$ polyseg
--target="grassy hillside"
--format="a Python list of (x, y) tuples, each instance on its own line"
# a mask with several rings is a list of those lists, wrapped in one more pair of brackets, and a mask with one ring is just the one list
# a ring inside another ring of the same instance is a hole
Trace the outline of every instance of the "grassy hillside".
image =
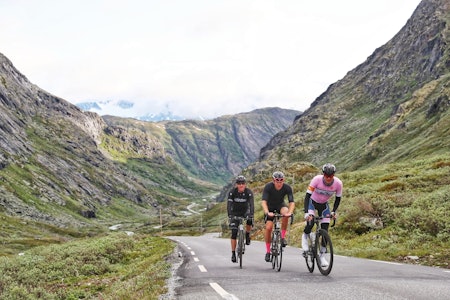
[[(342, 179), (344, 184), (344, 193), (338, 212), (339, 217), (336, 226), (330, 230), (334, 243), (334, 247), (337, 254), (390, 261), (409, 262), (446, 268), (450, 268), (450, 225), (447, 217), (450, 207), (450, 154), (442, 154), (404, 162), (378, 165), (362, 170), (350, 172), (339, 172), (335, 175)], [(287, 180), (294, 188), (296, 205), (295, 220), (290, 232), (290, 244), (299, 247), (304, 226), (303, 215), (303, 201), (307, 186), (314, 175), (319, 174), (319, 169), (307, 163), (298, 163), (284, 170)], [(250, 180), (249, 186), (255, 192), (256, 222), (253, 235), (257, 240), (263, 240), (263, 213), (260, 206), (261, 195), (264, 184), (270, 180), (270, 174), (275, 170), (268, 170), (253, 177), (249, 176)], [(217, 224), (217, 220), (225, 221), (225, 202), (215, 207), (217, 215), (211, 217), (211, 225)], [(417, 256), (418, 259), (410, 260), (408, 256)], [(224, 236), (229, 236), (228, 230), (224, 230)], [(211, 226), (215, 231), (217, 226)]]

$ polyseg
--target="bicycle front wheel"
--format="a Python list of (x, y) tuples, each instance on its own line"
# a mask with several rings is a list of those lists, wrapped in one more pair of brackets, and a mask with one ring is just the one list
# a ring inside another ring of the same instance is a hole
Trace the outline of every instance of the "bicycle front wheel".
[(283, 249), (281, 241), (281, 237), (279, 237), (278, 240), (277, 244), (278, 250), (279, 256), (278, 254), (277, 267), (277, 268), (278, 273), (281, 269), (282, 261), (283, 252)]
[(328, 275), (331, 271), (333, 264), (333, 248), (331, 239), (327, 231), (320, 229), (316, 237), (315, 252), (316, 256), (316, 260), (318, 268), (322, 275)]
[(280, 232), (276, 231), (273, 232), (272, 239), (271, 249), (272, 251), (272, 268), (278, 271), (280, 271), (281, 267), (282, 257), (282, 252), (281, 239)]
[(244, 247), (244, 234), (242, 230), (239, 230), (238, 235), (238, 258), (240, 267), (242, 270), (242, 262)]
[(278, 236), (277, 232), (273, 231), (272, 233), (271, 242), (271, 258), (272, 268), (275, 269), (275, 266), (276, 268), (278, 262), (278, 258), (277, 247), (276, 247)]

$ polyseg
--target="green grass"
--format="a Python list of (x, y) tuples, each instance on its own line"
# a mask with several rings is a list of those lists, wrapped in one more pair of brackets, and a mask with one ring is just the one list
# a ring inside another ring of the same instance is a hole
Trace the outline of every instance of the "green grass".
[(42, 247), (37, 247), (25, 252), (21, 256), (7, 257), (0, 257), (0, 268), (2, 272), (0, 279), (0, 298), (5, 299), (157, 299), (159, 295), (167, 293), (166, 281), (171, 275), (171, 266), (167, 259), (173, 252), (174, 244), (166, 239), (140, 234), (129, 236), (122, 232), (93, 238), (80, 239), (62, 244)]
[[(135, 232), (134, 236), (127, 236), (123, 231), (105, 235), (107, 217), (112, 215), (119, 219), (121, 214), (131, 214), (133, 205), (123, 206), (118, 199), (113, 199), (107, 215), (99, 215), (99, 223), (76, 229), (62, 229), (29, 221), (25, 221), (3, 215), (0, 220), (2, 241), (0, 263), (2, 274), (0, 281), (0, 299), (154, 299), (167, 292), (165, 284), (170, 274), (170, 257), (174, 246), (171, 241), (156, 236), (167, 235), (194, 235), (222, 230), (224, 238), (230, 238), (227, 226), (222, 227), (226, 219), (226, 202), (212, 203), (210, 199), (193, 198), (179, 199), (180, 209), (193, 202), (198, 202), (197, 209), (202, 215), (184, 216), (177, 211), (164, 208), (162, 216), (163, 230), (155, 227), (160, 221), (157, 215), (148, 218), (136, 212), (122, 228)], [(450, 154), (441, 154), (410, 161), (376, 165), (368, 169), (335, 174), (344, 181), (344, 195), (338, 212), (339, 216), (336, 227), (329, 230), (336, 254), (388, 261), (402, 262), (449, 268), (450, 246), (450, 227), (447, 214), (450, 208)], [(295, 163), (284, 170), (288, 181), (294, 188), (296, 205), (295, 221), (289, 232), (289, 245), (299, 247), (304, 226), (302, 208), (306, 188), (310, 179), (320, 171), (309, 163)], [(262, 241), (264, 228), (260, 199), (263, 185), (270, 180), (270, 172), (265, 172), (252, 177), (243, 170), (255, 195), (256, 220), (252, 235), (253, 239)], [(376, 220), (381, 226), (377, 228), (362, 220)], [(417, 256), (419, 260), (409, 260), (408, 256)]]
[[(447, 219), (450, 208), (450, 154), (443, 154), (389, 164), (382, 164), (363, 170), (348, 172), (340, 172), (336, 174), (344, 182), (344, 193), (338, 212), (337, 226), (330, 230), (336, 254), (391, 261), (395, 261), (450, 268), (450, 224)], [(290, 230), (290, 244), (299, 248), (304, 227), (303, 214), (303, 201), (309, 180), (320, 171), (307, 164), (297, 164), (285, 169), (286, 181), (294, 186), (296, 207), (295, 221)], [(271, 179), (259, 177), (248, 185), (255, 192), (256, 222), (253, 232), (253, 239), (263, 240), (263, 215), (260, 203), (260, 197), (264, 184)], [(372, 226), (367, 220), (376, 222), (380, 227)], [(409, 260), (407, 256), (418, 256), (418, 260)], [(222, 221), (227, 217), (221, 210)], [(293, 185), (291, 177), (296, 179)]]

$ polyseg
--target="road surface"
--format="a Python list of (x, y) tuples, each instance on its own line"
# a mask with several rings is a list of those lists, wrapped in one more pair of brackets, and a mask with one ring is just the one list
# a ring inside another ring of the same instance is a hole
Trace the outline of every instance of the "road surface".
[(230, 240), (226, 238), (219, 238), (217, 234), (208, 234), (200, 237), (175, 236), (169, 238), (178, 243), (178, 250), (183, 258), (183, 263), (179, 265), (177, 273), (177, 286), (174, 291), (174, 299), (293, 299), (319, 299), (323, 298), (342, 299), (390, 299), (450, 299), (450, 270), (446, 269), (354, 258), (335, 255), (333, 268), (329, 276), (322, 276), (316, 266), (314, 273), (309, 273), (299, 247), (287, 246), (283, 254), (282, 267), (280, 273), (273, 269), (271, 263), (264, 262), (265, 246), (263, 242), (253, 241), (246, 249), (243, 260), (243, 268), (239, 269), (239, 264), (231, 262)]

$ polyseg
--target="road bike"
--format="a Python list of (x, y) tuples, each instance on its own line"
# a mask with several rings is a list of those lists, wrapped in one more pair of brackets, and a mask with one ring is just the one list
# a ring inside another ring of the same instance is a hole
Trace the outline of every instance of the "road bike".
[[(320, 224), (322, 219), (330, 217), (328, 216), (326, 217), (312, 216), (313, 218), (312, 222), (316, 223), (315, 224), (316, 231), (311, 233), (307, 235), (308, 245), (308, 251), (303, 252), (303, 256), (305, 257), (307, 267), (310, 273), (314, 272), (315, 263), (317, 263), (317, 266), (321, 274), (326, 276), (330, 273), (333, 265), (333, 250), (332, 241), (327, 231), (321, 228)], [(331, 227), (334, 227), (335, 223), (335, 219), (334, 218)]]
[(244, 225), (247, 222), (248, 218), (246, 217), (233, 216), (232, 219), (236, 221), (237, 221), (238, 226), (237, 239), (237, 246), (236, 250), (237, 254), (237, 260), (238, 258), (240, 268), (242, 269), (242, 261), (243, 255), (245, 252), (245, 244), (246, 246), (245, 239), (245, 235), (246, 233), (244, 229)]
[[(277, 270), (278, 272), (281, 270), (282, 262), (283, 248), (281, 234), (281, 223), (280, 219), (284, 216), (283, 215), (276, 212), (274, 212), (273, 224), (273, 228), (271, 236), (271, 253), (270, 260), (272, 263), (272, 268)], [(291, 215), (291, 225), (293, 221), (293, 215)]]

